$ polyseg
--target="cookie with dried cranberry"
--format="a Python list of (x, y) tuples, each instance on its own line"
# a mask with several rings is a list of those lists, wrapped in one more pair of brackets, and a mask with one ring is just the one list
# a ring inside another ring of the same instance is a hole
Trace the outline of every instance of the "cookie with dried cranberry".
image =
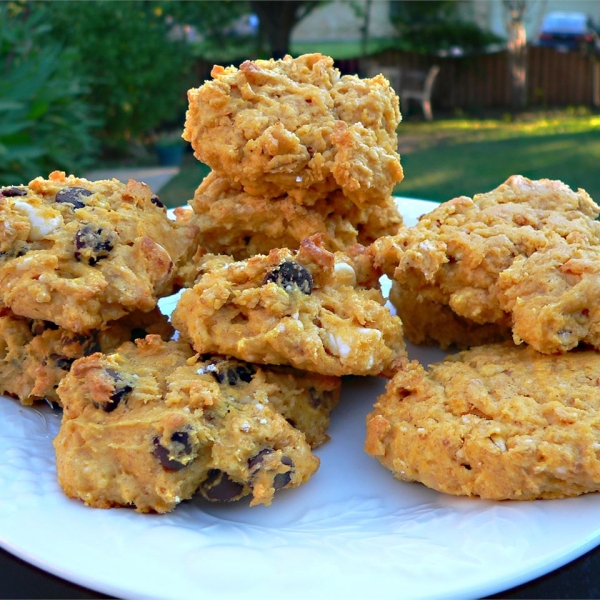
[[(287, 193), (312, 198), (316, 195), (322, 197), (337, 188), (357, 205), (380, 205), (388, 200), (395, 185), (403, 179), (403, 173), (397, 149), (397, 128), (401, 120), (398, 97), (382, 75), (367, 80), (353, 75), (341, 76), (330, 57), (314, 53), (294, 58), (287, 56), (280, 60), (245, 61), (239, 68), (214, 66), (211, 80), (188, 92), (189, 105), (183, 137), (191, 143), (197, 157), (221, 175), (239, 184), (251, 195), (275, 198)], [(301, 205), (311, 202), (303, 199)]]
[(149, 336), (134, 343), (126, 343), (113, 354), (96, 354), (76, 361), (57, 389), (64, 408), (62, 425), (55, 441), (58, 479), (66, 494), (94, 507), (133, 506), (140, 512), (168, 512), (197, 493), (212, 501), (232, 501), (250, 495), (252, 504), (270, 504), (277, 490), (295, 487), (307, 481), (318, 468), (319, 463), (304, 435), (271, 407), (270, 386), (249, 365), (215, 359), (199, 359), (185, 342), (177, 341), (164, 342), (158, 336)]
[(35, 320), (19, 316), (4, 307), (0, 312), (0, 393), (18, 398), (23, 404), (30, 405), (42, 399), (61, 404), (56, 389), (60, 381), (67, 373), (76, 359), (98, 352), (110, 352), (125, 342), (156, 333), (166, 340), (171, 338), (174, 331), (167, 318), (157, 309), (144, 313), (136, 311), (116, 321), (107, 324), (103, 329), (80, 333), (64, 329), (49, 321)]
[(426, 369), (415, 361), (401, 365), (367, 418), (366, 451), (377, 459), (401, 481), (418, 481), (433, 489), (450, 494), (479, 497), (494, 500), (527, 500), (562, 498), (600, 491), (600, 379), (600, 352), (588, 348), (555, 355), (537, 353), (531, 346), (506, 343), (485, 345), (452, 356)]
[(158, 298), (172, 293), (178, 284), (177, 274), (180, 266), (187, 261), (192, 250), (196, 231), (191, 223), (177, 223), (167, 217), (165, 207), (145, 184), (131, 180), (127, 185), (115, 180), (90, 181), (54, 171), (47, 180), (40, 177), (23, 186), (0, 188), (0, 303), (21, 316), (52, 322), (70, 331), (85, 332), (99, 328), (136, 310), (146, 312), (155, 308)]
[(329, 426), (331, 413), (338, 404), (341, 386), (341, 378), (302, 371), (287, 366), (259, 365), (244, 362), (237, 359), (218, 356), (205, 358), (202, 369), (210, 373), (221, 382), (230, 383), (221, 390), (224, 395), (228, 394), (237, 402), (244, 401), (245, 395), (255, 398), (280, 414), (294, 427), (302, 431), (311, 447), (315, 448), (330, 439), (326, 432)]
[(362, 247), (355, 246), (346, 253), (332, 253), (323, 249), (320, 236), (302, 241), (298, 251), (279, 249), (241, 261), (222, 256), (204, 256), (196, 286), (184, 291), (172, 315), (172, 322), (183, 338), (189, 341), (198, 353), (219, 353), (262, 364), (286, 364), (302, 370), (329, 375), (377, 375), (383, 373), (391, 361), (405, 353), (401, 320), (389, 312), (379, 289), (377, 277)]
[(202, 182), (190, 203), (194, 211), (194, 221), (199, 230), (199, 243), (207, 253), (228, 254), (239, 260), (258, 254), (265, 254), (274, 248), (297, 249), (303, 239), (322, 232), (325, 246), (329, 251), (342, 251), (357, 243), (367, 245), (383, 235), (394, 235), (402, 224), (402, 219), (392, 197), (380, 205), (358, 207), (338, 190), (317, 199), (310, 205), (297, 202), (292, 194), (284, 194), (276, 198), (253, 196), (243, 191), (242, 187), (212, 172)]

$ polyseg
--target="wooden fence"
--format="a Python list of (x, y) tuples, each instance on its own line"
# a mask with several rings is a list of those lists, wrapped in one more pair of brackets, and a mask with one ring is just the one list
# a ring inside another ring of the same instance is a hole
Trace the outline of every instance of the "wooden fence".
[[(508, 55), (506, 51), (490, 54), (467, 57), (436, 57), (389, 50), (369, 58), (384, 66), (397, 66), (404, 69), (427, 69), (433, 64), (439, 64), (441, 68), (433, 93), (432, 100), (434, 107), (445, 109), (508, 109), (510, 105)], [(577, 52), (560, 53), (553, 49), (530, 46), (528, 50), (528, 106), (536, 107), (598, 106), (600, 85), (600, 60)]]
[[(395, 66), (405, 69), (419, 69), (426, 70), (433, 64), (439, 64), (441, 69), (433, 91), (432, 101), (434, 109), (452, 110), (458, 108), (467, 110), (480, 109), (509, 109), (510, 103), (508, 56), (506, 51), (476, 56), (456, 57), (440, 57), (390, 50), (369, 57), (369, 62), (375, 62), (382, 66)], [(528, 49), (528, 105), (534, 107), (598, 106), (600, 102), (600, 60), (576, 52), (560, 53), (553, 49), (531, 46)], [(356, 59), (335, 61), (343, 74), (358, 73), (365, 76), (364, 60)], [(196, 63), (195, 74), (199, 86), (205, 79), (210, 79), (211, 63), (200, 60)]]

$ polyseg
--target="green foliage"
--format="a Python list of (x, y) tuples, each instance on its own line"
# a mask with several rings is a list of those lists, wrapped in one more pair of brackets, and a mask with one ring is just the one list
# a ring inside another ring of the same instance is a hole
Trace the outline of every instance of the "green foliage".
[(92, 163), (98, 147), (91, 133), (99, 121), (93, 117), (84, 98), (88, 90), (86, 80), (76, 73), (77, 56), (52, 38), (42, 14), (31, 14), (23, 5), (7, 3), (0, 5), (0, 76), (0, 184), (24, 183), (39, 175), (45, 175), (56, 169), (77, 173)]
[(162, 10), (176, 22), (181, 24), (193, 26), (200, 35), (207, 41), (215, 43), (226, 43), (229, 39), (228, 35), (236, 21), (251, 13), (251, 8), (249, 2), (241, 0), (220, 0), (216, 2), (212, 0), (195, 0), (190, 2), (174, 0), (163, 0), (160, 4)]
[(104, 2), (100, 1), (67, 1), (41, 3), (53, 25), (53, 35), (78, 52), (81, 72), (93, 74), (89, 102), (100, 110), (104, 118), (103, 145), (116, 150), (125, 150), (131, 141), (141, 139), (154, 129), (167, 122), (181, 125), (187, 102), (186, 93), (193, 82), (191, 49), (174, 24), (165, 14), (160, 3), (139, 1)]
[(461, 19), (458, 13), (458, 3), (453, 0), (430, 0), (426, 2), (418, 2), (406, 0), (395, 0), (390, 3), (390, 19), (398, 33), (398, 41), (396, 47), (404, 50), (432, 54), (436, 54), (456, 48), (460, 48), (463, 52), (478, 52), (488, 45), (499, 42), (500, 38), (491, 32), (483, 30), (475, 23)]

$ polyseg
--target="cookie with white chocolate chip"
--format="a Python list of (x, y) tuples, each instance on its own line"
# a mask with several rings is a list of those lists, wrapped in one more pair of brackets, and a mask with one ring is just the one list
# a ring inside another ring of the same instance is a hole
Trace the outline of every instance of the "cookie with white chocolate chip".
[[(76, 361), (68, 375), (60, 383), (58, 393), (64, 408), (62, 424), (54, 443), (56, 451), (58, 478), (65, 493), (94, 507), (133, 506), (140, 512), (168, 512), (182, 501), (198, 493), (210, 501), (232, 501), (250, 495), (251, 505), (262, 504), (269, 505), (278, 489), (295, 487), (307, 481), (318, 468), (319, 462), (303, 433), (291, 425), (275, 408), (283, 408), (282, 397), (295, 380), (296, 394), (315, 386), (315, 379), (272, 378), (259, 367), (220, 357), (197, 357), (186, 343), (179, 341), (164, 342), (157, 336), (150, 335), (133, 343), (126, 343), (111, 355), (95, 354)], [(337, 382), (316, 383), (320, 393), (327, 392), (334, 396)]]
[(455, 355), (426, 369), (415, 361), (401, 366), (367, 418), (366, 451), (394, 473), (395, 478), (404, 481), (418, 481), (433, 489), (455, 495), (475, 496), (495, 500), (525, 500), (563, 498), (600, 490), (600, 384), (600, 353), (592, 349), (578, 350), (558, 355), (544, 355), (527, 346), (517, 346), (509, 342), (478, 347)]
[(99, 328), (136, 310), (146, 312), (155, 308), (158, 298), (172, 293), (178, 285), (178, 268), (187, 261), (192, 251), (196, 230), (193, 224), (174, 222), (168, 218), (164, 206), (147, 185), (130, 180), (126, 185), (114, 179), (94, 182), (55, 171), (47, 180), (40, 177), (26, 185), (0, 188), (0, 303), (21, 316), (52, 322), (70, 331), (85, 332)]
[(323, 248), (321, 238), (317, 236), (302, 241), (298, 251), (279, 249), (241, 261), (222, 256), (205, 256), (199, 268), (199, 276), (194, 287), (184, 291), (172, 315), (172, 322), (183, 338), (189, 341), (198, 353), (215, 353), (233, 356), (245, 361), (271, 365), (286, 364), (302, 370), (328, 375), (377, 375), (383, 373), (392, 361), (405, 353), (401, 319), (390, 314), (379, 289), (377, 277), (362, 247), (355, 246), (346, 253), (331, 253)]

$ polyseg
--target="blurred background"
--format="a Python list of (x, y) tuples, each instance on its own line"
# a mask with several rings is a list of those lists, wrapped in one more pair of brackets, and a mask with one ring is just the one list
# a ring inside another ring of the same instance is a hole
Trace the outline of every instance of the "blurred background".
[(0, 2), (0, 185), (20, 184), (56, 169), (91, 178), (132, 176), (148, 182), (169, 206), (186, 204), (209, 169), (194, 159), (189, 145), (181, 139), (189, 88), (199, 86), (209, 77), (213, 64), (236, 65), (247, 59), (320, 52), (332, 56), (341, 72), (367, 77), (383, 72), (400, 97), (403, 120), (397, 131), (405, 178), (395, 191), (398, 195), (442, 201), (492, 189), (516, 172), (534, 178), (560, 179), (575, 188), (584, 188), (600, 203), (600, 2), (588, 0), (402, 0), (244, 1), (240, 0), (39, 2), (21, 0)]

